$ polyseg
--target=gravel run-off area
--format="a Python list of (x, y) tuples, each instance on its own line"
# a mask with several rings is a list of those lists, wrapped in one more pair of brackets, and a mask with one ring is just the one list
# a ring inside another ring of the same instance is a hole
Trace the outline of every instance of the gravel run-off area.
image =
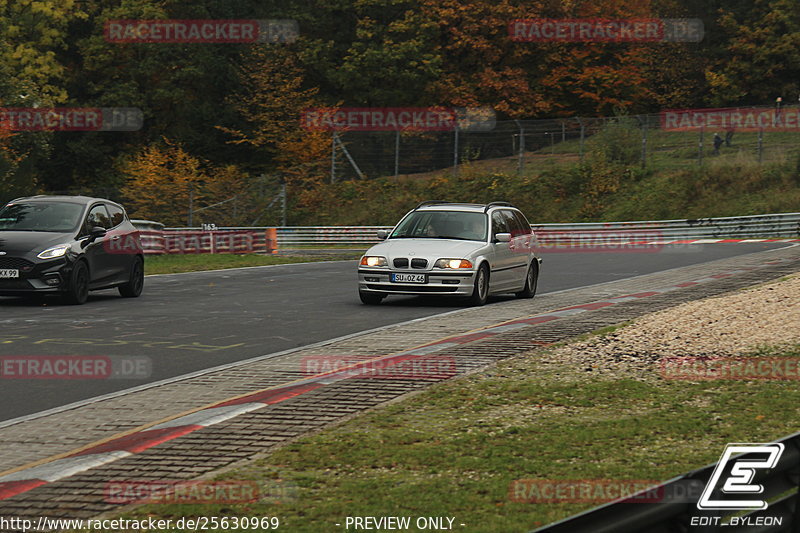
[(587, 377), (631, 377), (637, 379), (657, 378), (663, 370), (665, 361), (671, 361), (675, 358), (719, 358), (758, 355), (764, 356), (791, 349), (795, 352), (800, 341), (800, 274), (788, 278), (717, 297), (690, 302), (659, 312), (643, 316), (633, 322), (610, 333), (562, 346), (548, 352), (539, 361), (540, 365), (566, 366)]

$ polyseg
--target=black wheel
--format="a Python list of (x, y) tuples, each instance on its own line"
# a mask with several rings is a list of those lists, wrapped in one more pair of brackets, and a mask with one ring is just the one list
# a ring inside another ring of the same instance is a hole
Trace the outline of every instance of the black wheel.
[(142, 257), (137, 257), (131, 269), (129, 282), (119, 286), (118, 289), (121, 296), (128, 298), (134, 298), (140, 296), (143, 290), (144, 282), (144, 269)]
[(538, 270), (537, 261), (535, 258), (531, 263), (527, 272), (525, 285), (522, 291), (515, 293), (515, 296), (519, 298), (533, 298), (536, 293), (538, 281)]
[(370, 305), (378, 305), (385, 298), (386, 294), (376, 293), (371, 293), (359, 291), (359, 296), (363, 304)]
[(476, 306), (482, 306), (487, 302), (489, 289), (489, 270), (486, 264), (484, 263), (479, 268), (476, 274), (474, 285), (473, 292), (469, 299), (470, 304)]
[(79, 261), (73, 267), (69, 285), (65, 295), (66, 301), (71, 304), (76, 305), (84, 304), (88, 300), (89, 284), (89, 271), (85, 263)]

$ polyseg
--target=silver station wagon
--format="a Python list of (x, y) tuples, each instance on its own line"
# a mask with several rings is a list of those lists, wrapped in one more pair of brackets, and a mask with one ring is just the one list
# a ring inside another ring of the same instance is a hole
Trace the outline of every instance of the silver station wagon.
[(391, 232), (379, 231), (378, 236), (383, 242), (371, 247), (361, 259), (358, 269), (360, 299), (364, 304), (374, 305), (380, 303), (388, 294), (417, 295), (444, 295), (467, 297), (472, 305), (484, 305), (490, 294), (514, 293), (521, 298), (531, 298), (535, 295), (541, 260), (535, 254), (536, 239), (525, 216), (509, 203), (467, 204), (428, 201), (420, 204), (400, 221)]

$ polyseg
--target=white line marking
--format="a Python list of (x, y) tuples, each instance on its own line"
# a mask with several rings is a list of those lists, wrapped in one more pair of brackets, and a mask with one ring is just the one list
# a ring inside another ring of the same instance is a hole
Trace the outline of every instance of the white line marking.
[(242, 414), (256, 410), (266, 406), (262, 403), (246, 403), (222, 407), (212, 408), (206, 409), (150, 427), (142, 431), (147, 431), (179, 427), (183, 426), (196, 425), (207, 427), (230, 419)]
[(48, 482), (52, 482), (114, 461), (132, 455), (129, 451), (113, 451), (108, 452), (63, 458), (7, 475), (0, 478), (0, 482), (20, 481), (38, 479)]

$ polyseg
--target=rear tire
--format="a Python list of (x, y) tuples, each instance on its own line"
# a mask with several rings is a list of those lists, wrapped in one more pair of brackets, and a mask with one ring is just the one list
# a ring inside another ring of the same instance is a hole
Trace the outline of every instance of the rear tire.
[(488, 301), (489, 283), (489, 271), (487, 266), (484, 262), (479, 268), (476, 274), (474, 285), (473, 292), (469, 299), (469, 303), (474, 306), (482, 306)]
[(143, 261), (141, 257), (137, 257), (131, 269), (129, 280), (129, 282), (119, 286), (118, 289), (121, 296), (127, 298), (134, 298), (140, 296), (143, 290), (144, 282), (144, 272)]
[(385, 294), (366, 292), (359, 291), (359, 296), (363, 304), (368, 305), (379, 305), (386, 296)]
[(522, 291), (515, 293), (516, 298), (533, 298), (536, 293), (538, 282), (538, 270), (537, 261), (535, 258), (531, 263), (527, 272), (525, 285)]
[(64, 297), (68, 303), (74, 305), (82, 305), (87, 301), (89, 289), (89, 272), (88, 268), (84, 262), (78, 261), (73, 267), (68, 288)]

